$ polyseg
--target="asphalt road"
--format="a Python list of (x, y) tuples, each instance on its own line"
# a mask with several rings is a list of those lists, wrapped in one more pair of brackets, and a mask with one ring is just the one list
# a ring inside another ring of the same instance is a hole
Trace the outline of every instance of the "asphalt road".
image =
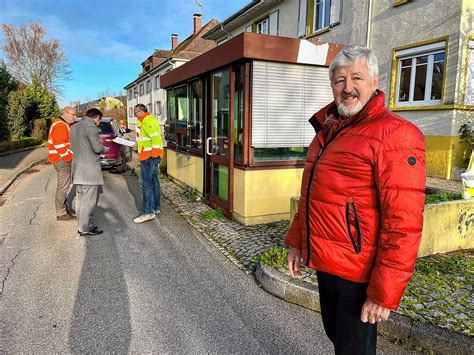
[[(157, 220), (136, 226), (131, 222), (141, 204), (137, 179), (128, 172), (122, 175), (105, 173), (104, 193), (100, 197), (97, 222), (106, 232), (100, 236), (78, 237), (75, 221), (56, 223), (54, 209), (55, 171), (50, 165), (41, 165), (15, 183), (6, 194), (6, 202), (0, 208), (0, 336), (0, 353), (38, 352), (145, 353), (284, 353), (323, 354), (332, 353), (332, 346), (325, 336), (320, 316), (316, 313), (277, 299), (259, 288), (252, 277), (241, 272), (191, 227), (163, 200), (161, 214)], [(379, 349), (384, 353), (407, 353), (402, 349), (381, 339)]]

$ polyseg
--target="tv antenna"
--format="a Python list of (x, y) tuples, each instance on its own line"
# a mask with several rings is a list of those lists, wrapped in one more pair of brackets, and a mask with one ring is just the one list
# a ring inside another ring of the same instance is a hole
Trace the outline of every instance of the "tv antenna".
[(194, 1), (196, 5), (197, 9), (196, 13), (201, 14), (201, 8), (203, 7), (203, 3), (197, 0), (194, 0)]

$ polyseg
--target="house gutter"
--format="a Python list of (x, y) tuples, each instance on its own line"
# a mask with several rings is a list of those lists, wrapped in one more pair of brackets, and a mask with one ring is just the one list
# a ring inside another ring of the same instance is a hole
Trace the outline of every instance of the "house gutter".
[(372, 0), (369, 0), (368, 3), (368, 15), (367, 28), (366, 47), (369, 48), (370, 48), (370, 41), (371, 29), (372, 5)]
[(248, 10), (254, 7), (259, 4), (260, 4), (261, 0), (257, 2), (257, 1), (254, 0), (243, 8), (222, 22), (218, 25), (217, 25), (203, 36), (201, 36), (205, 39), (208, 39), (208, 36), (213, 34), (233, 20), (238, 17), (244, 13)]

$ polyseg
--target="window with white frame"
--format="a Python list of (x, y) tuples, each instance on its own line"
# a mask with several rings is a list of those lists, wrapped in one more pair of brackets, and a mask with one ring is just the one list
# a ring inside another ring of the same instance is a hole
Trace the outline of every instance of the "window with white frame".
[(269, 34), (269, 19), (267, 18), (261, 21), (256, 24), (256, 32), (262, 34)]
[(133, 117), (134, 116), (133, 113), (133, 109), (131, 106), (129, 109), (129, 117)]
[(142, 95), (144, 94), (144, 85), (142, 84), (140, 84), (139, 89), (139, 94)]
[(440, 105), (442, 98), (443, 84), (446, 56), (446, 43), (445, 41), (397, 51), (396, 50), (395, 55), (397, 59), (398, 71), (397, 79), (396, 106), (427, 105)]
[(151, 80), (147, 80), (146, 83), (146, 93), (149, 93), (151, 90)]
[(137, 87), (134, 87), (133, 90), (133, 98), (136, 98), (138, 93), (138, 91)]
[(154, 114), (157, 115), (161, 115), (162, 113), (162, 105), (161, 101), (156, 101), (155, 104)]
[(160, 77), (159, 75), (155, 77), (155, 90), (158, 90), (160, 87)]
[(314, 1), (313, 31), (314, 32), (329, 27), (330, 23), (331, 7), (331, 0), (316, 0)]
[(130, 90), (128, 92), (128, 98), (131, 100), (133, 97), (133, 92), (134, 91)]
[[(309, 36), (322, 30), (326, 30), (341, 23), (342, 13), (342, 0), (308, 0), (308, 6), (300, 6), (299, 16), (298, 37)], [(307, 21), (304, 21), (305, 17)]]
[(152, 113), (152, 105), (153, 104), (149, 103), (145, 106), (147, 106), (147, 109), (149, 113)]

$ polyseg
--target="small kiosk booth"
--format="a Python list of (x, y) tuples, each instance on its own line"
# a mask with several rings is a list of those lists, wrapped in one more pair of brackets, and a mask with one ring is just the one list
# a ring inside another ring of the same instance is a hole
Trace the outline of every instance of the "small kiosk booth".
[(314, 130), (307, 121), (315, 112), (333, 100), (328, 74), (328, 66), (342, 46), (333, 44), (245, 32), (160, 77), (161, 86), (167, 90), (167, 173), (175, 181), (197, 190), (214, 206), (218, 206), (244, 225), (269, 222), (289, 218), (291, 196), (298, 195), (307, 148), (314, 136)]

